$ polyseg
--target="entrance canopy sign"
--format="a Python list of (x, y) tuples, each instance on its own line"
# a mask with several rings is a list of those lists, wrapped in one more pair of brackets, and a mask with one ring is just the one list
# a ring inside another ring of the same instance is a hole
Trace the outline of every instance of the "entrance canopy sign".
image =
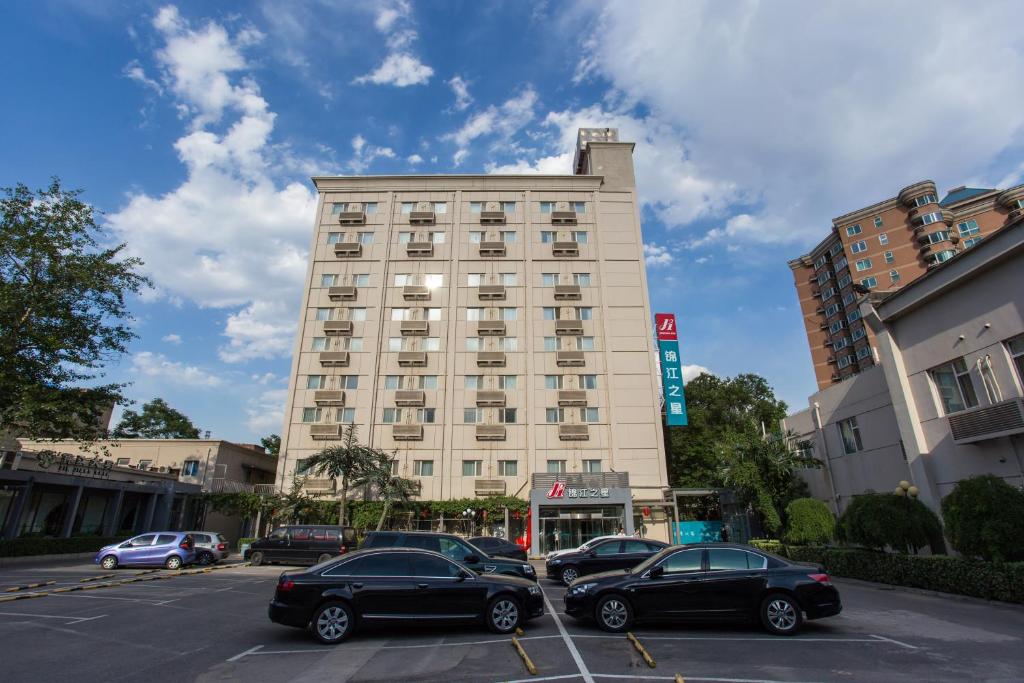
[(567, 488), (564, 482), (556, 481), (546, 495), (546, 499), (583, 498), (608, 498), (610, 495), (610, 488)]
[(680, 358), (678, 344), (676, 321), (674, 314), (656, 313), (655, 317), (664, 396), (666, 407), (666, 425), (671, 426), (686, 426), (688, 423)]

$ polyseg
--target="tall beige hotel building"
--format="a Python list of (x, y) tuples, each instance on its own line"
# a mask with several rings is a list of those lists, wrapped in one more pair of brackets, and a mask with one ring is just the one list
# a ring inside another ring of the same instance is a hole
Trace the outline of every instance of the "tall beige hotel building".
[[(451, 175), (314, 177), (319, 199), (288, 393), (277, 484), (287, 489), (312, 453), (338, 442), (347, 423), (358, 425), (360, 442), (397, 454), (393, 471), (418, 483), (420, 501), (508, 495), (530, 500), (532, 553), (575, 544), (600, 533), (633, 532), (635, 515), (664, 499), (667, 482), (657, 371), (632, 158), (633, 143), (619, 142), (616, 129), (580, 129), (572, 175)], [(328, 496), (335, 492), (335, 482), (307, 478), (306, 489)], [(668, 526), (646, 521), (646, 535), (667, 538)]]

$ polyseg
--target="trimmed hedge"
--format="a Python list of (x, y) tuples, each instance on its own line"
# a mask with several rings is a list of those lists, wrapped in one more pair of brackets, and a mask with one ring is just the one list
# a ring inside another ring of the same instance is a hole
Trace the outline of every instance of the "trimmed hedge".
[(878, 550), (888, 547), (903, 553), (915, 552), (920, 548), (930, 546), (933, 554), (945, 553), (945, 544), (939, 519), (930, 509), (917, 499), (893, 494), (866, 494), (856, 496), (840, 517), (836, 529), (838, 541)]
[(129, 537), (104, 538), (93, 536), (89, 537), (55, 538), (22, 538), (0, 541), (0, 557), (20, 557), (40, 555), (71, 554), (75, 553), (96, 552), (102, 547), (125, 540)]
[[(951, 593), (986, 599), (1020, 603), (1024, 603), (1024, 563), (989, 563), (942, 556), (915, 556), (854, 549), (833, 548), (821, 546), (788, 546), (779, 544), (779, 548), (762, 548), (787, 557), (794, 561), (820, 564), (831, 574), (836, 576)], [(763, 547), (757, 543), (751, 542), (756, 547)]]
[(790, 502), (785, 511), (787, 520), (786, 528), (783, 537), (787, 543), (798, 544), (826, 543), (834, 539), (835, 534), (836, 518), (824, 502), (811, 498), (799, 498)]
[(1019, 532), (1024, 526), (1024, 492), (993, 475), (982, 475), (961, 480), (942, 501), (941, 507), (946, 533), (953, 548), (965, 556), (980, 558), (987, 561), (1024, 561), (1024, 546), (1020, 544)]

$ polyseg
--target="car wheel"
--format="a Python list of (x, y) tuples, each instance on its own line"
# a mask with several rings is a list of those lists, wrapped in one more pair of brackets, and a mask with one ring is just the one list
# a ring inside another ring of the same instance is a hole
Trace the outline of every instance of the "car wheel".
[(515, 599), (508, 596), (499, 596), (489, 603), (487, 610), (487, 624), (489, 629), (495, 633), (504, 634), (512, 632), (517, 628), (522, 620), (522, 611), (520, 605)]
[(760, 610), (761, 621), (766, 630), (772, 634), (789, 636), (798, 633), (802, 624), (802, 613), (799, 605), (794, 598), (784, 594), (778, 593), (770, 595), (763, 600)]
[(118, 566), (118, 560), (116, 556), (112, 555), (108, 555), (103, 557), (100, 564), (103, 569), (108, 570), (115, 570)]
[(197, 560), (198, 564), (205, 566), (215, 564), (215, 559), (212, 553), (208, 552), (203, 552), (198, 555)]
[(633, 621), (632, 609), (628, 601), (620, 595), (608, 595), (599, 600), (595, 609), (595, 618), (599, 627), (605, 631), (614, 632), (623, 632), (629, 629)]
[(310, 627), (315, 638), (325, 644), (337, 644), (349, 636), (353, 628), (354, 622), (354, 616), (350, 607), (342, 602), (329, 602), (321, 605), (314, 615)]
[(567, 586), (569, 585), (579, 577), (579, 573), (578, 569), (572, 566), (566, 566), (561, 573), (561, 581)]
[(317, 564), (325, 562), (331, 559), (334, 556), (327, 553), (323, 553), (318, 556), (317, 560)]
[(176, 555), (172, 555), (165, 560), (165, 568), (169, 570), (179, 570), (182, 566), (182, 559)]
[(259, 566), (263, 563), (264, 557), (263, 553), (259, 551), (256, 551), (250, 554), (250, 564), (253, 566)]

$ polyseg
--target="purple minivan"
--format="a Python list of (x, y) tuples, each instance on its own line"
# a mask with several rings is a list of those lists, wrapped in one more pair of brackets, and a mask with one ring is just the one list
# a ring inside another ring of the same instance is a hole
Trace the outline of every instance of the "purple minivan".
[(162, 566), (168, 569), (178, 569), (195, 561), (196, 557), (193, 538), (190, 534), (182, 532), (150, 532), (100, 549), (93, 562), (108, 570), (112, 570), (120, 566)]

